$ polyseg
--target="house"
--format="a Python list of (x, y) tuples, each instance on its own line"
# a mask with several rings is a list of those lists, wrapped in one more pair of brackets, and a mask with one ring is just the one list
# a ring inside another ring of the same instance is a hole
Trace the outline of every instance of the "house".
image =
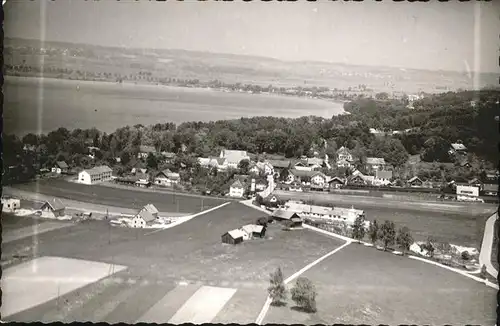
[(225, 171), (228, 169), (229, 165), (227, 159), (223, 158), (215, 157), (211, 157), (207, 158), (198, 158), (198, 161), (201, 167), (208, 168), (214, 168), (218, 170), (216, 171)]
[(452, 143), (448, 152), (450, 155), (459, 154), (465, 154), (467, 153), (467, 149), (466, 146), (461, 143), (457, 143), (459, 142), (455, 143)]
[(149, 187), (151, 183), (150, 182), (150, 178), (148, 174), (146, 173), (139, 172), (135, 174), (135, 178), (136, 180), (135, 185), (141, 187)]
[(471, 198), (480, 196), (479, 195), (479, 188), (477, 187), (465, 185), (458, 185), (457, 184), (456, 189), (457, 200), (468, 200)]
[(390, 185), (393, 177), (393, 173), (392, 171), (382, 170), (376, 170), (375, 173), (374, 183), (377, 185), (383, 186)]
[(307, 158), (299, 161), (295, 163), (293, 168), (296, 170), (303, 171), (313, 171), (321, 168), (323, 163), (323, 160), (315, 158)]
[(239, 164), (242, 160), (246, 160), (250, 161), (250, 157), (246, 151), (234, 150), (222, 150), (220, 154), (219, 158), (223, 158), (227, 160), (228, 167), (231, 168), (237, 168)]
[(486, 181), (490, 181), (491, 183), (491, 181), (496, 182), (498, 181), (498, 172), (487, 172), (485, 175), (485, 177)]
[(171, 162), (175, 159), (176, 155), (175, 153), (171, 152), (166, 152), (164, 151), (160, 153), (162, 157), (164, 162), (170, 163)]
[(9, 212), (13, 212), (21, 207), (20, 200), (20, 199), (13, 198), (7, 197), (2, 197), (1, 200), (2, 207), (2, 211)]
[(348, 185), (357, 186), (367, 186), (372, 184), (373, 177), (369, 178), (371, 176), (366, 176), (361, 173), (355, 173), (357, 174), (352, 174), (351, 176), (347, 178), (346, 184)]
[(353, 225), (356, 219), (360, 217), (364, 220), (365, 218), (365, 214), (364, 210), (354, 209), (354, 207), (349, 208), (335, 207), (326, 214), (328, 214), (328, 218), (333, 221), (338, 221), (347, 223), (349, 225)]
[(422, 187), (423, 185), (423, 181), (417, 176), (415, 176), (411, 178), (407, 181), (408, 186), (413, 187)]
[(499, 188), (498, 184), (491, 184), (487, 183), (489, 184), (484, 184), (482, 188), (482, 192), (484, 195), (491, 196), (498, 196), (498, 188)]
[(243, 240), (245, 233), (244, 231), (235, 229), (237, 230), (232, 230), (227, 232), (221, 236), (221, 239), (222, 243), (231, 244), (235, 245), (240, 243), (244, 241)]
[(287, 183), (291, 184), (294, 182), (298, 182), (304, 185), (310, 185), (319, 188), (324, 187), (325, 183), (327, 182), (327, 178), (325, 174), (321, 172), (317, 171), (312, 171), (291, 169), (287, 178)]
[(52, 166), (51, 172), (54, 173), (60, 174), (63, 173), (67, 173), (69, 169), (69, 167), (65, 161), (58, 161), (54, 166), (53, 168)]
[(156, 219), (156, 217), (149, 211), (145, 209), (142, 209), (139, 213), (134, 216), (131, 223), (131, 226), (135, 228), (143, 228), (149, 225), (153, 224)]
[(172, 172), (168, 169), (161, 171), (156, 175), (154, 179), (154, 183), (155, 185), (164, 186), (171, 186), (179, 183), (180, 177), (179, 173), (176, 173)]
[(267, 162), (273, 167), (274, 175), (279, 178), (279, 177), (283, 170), (288, 169), (289, 169), (291, 165), (291, 161), (289, 160), (268, 160)]
[(147, 204), (139, 211), (139, 215), (142, 212), (146, 211), (150, 213), (155, 219), (158, 218), (158, 214), (159, 212), (157, 208), (152, 204)]
[(231, 185), (230, 187), (229, 194), (230, 197), (239, 198), (243, 198), (247, 187), (246, 183), (245, 183), (238, 179), (236, 179)]
[(373, 171), (384, 169), (386, 165), (384, 158), (368, 157), (367, 156), (365, 167), (367, 172), (370, 173), (375, 172)]
[(331, 190), (338, 189), (342, 188), (345, 184), (345, 180), (338, 177), (334, 177), (328, 181), (329, 189)]
[(141, 145), (139, 148), (138, 156), (137, 156), (138, 158), (143, 159), (147, 158), (149, 155), (150, 154), (155, 154), (157, 153), (156, 149), (152, 146)]
[(272, 175), (274, 174), (274, 170), (272, 165), (268, 162), (261, 162), (253, 163), (253, 162), (249, 165), (251, 166), (249, 170), (252, 173), (260, 175), (261, 174), (268, 175)]
[(468, 181), (468, 185), (478, 187), (482, 192), (484, 184), (479, 178), (474, 178)]
[(65, 215), (65, 206), (60, 199), (55, 198), (49, 201), (45, 201), (41, 206), (39, 210), (42, 212), (42, 217), (46, 217), (53, 218), (63, 216)]
[(264, 235), (265, 230), (263, 226), (262, 225), (248, 224), (239, 229), (245, 233), (244, 240), (245, 240), (253, 238), (262, 238)]
[(81, 171), (78, 175), (78, 182), (84, 184), (91, 185), (102, 182), (108, 181), (112, 179), (112, 169), (105, 165), (100, 166), (90, 169)]
[(354, 159), (352, 155), (349, 151), (348, 149), (343, 146), (341, 148), (337, 150), (336, 155), (336, 166), (338, 167), (351, 168), (353, 165)]

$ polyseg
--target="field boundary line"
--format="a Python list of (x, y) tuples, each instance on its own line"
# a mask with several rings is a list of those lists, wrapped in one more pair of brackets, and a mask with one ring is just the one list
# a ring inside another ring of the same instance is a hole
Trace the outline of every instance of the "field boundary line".
[[(285, 285), (289, 283), (302, 274), (319, 263), (352, 243), (352, 240), (350, 240), (345, 243), (339, 247), (333, 250), (314, 261), (304, 267), (297, 272), (293, 274), (284, 281)], [(272, 299), (268, 296), (264, 305), (255, 322), (257, 325), (261, 325), (270, 307)]]
[(458, 270), (440, 263), (433, 261), (428, 260), (423, 258), (411, 255), (409, 255), (408, 258), (420, 261), (440, 267), (451, 271), (462, 275), (481, 283), (483, 283), (488, 286), (489, 286), (498, 290), (499, 286), (489, 281), (473, 275), (464, 271)]
[(181, 217), (176, 221), (170, 224), (169, 224), (165, 227), (146, 233), (145, 236), (153, 234), (170, 228), (174, 227), (190, 220), (200, 215), (202, 215), (210, 212), (223, 207), (227, 205), (231, 204), (231, 202), (227, 202), (220, 205), (206, 210), (195, 214), (182, 217)]

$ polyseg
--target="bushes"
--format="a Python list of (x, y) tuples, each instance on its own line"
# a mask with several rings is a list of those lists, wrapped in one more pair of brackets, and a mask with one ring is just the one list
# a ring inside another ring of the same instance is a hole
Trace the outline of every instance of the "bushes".
[(316, 303), (316, 299), (317, 293), (313, 283), (308, 279), (304, 277), (299, 277), (296, 282), (295, 287), (291, 291), (292, 296), (292, 300), (295, 302), (297, 306), (307, 312), (317, 312)]

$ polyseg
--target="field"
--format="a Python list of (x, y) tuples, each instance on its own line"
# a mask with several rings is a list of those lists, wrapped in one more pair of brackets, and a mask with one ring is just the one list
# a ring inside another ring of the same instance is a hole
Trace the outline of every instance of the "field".
[[(47, 256), (65, 257), (127, 266), (128, 270), (117, 273), (105, 280), (89, 285), (75, 293), (68, 293), (62, 300), (67, 310), (61, 311), (53, 301), (8, 317), (7, 320), (39, 320), (50, 321), (56, 319), (69, 320), (77, 316), (110, 322), (125, 321), (134, 322), (140, 319), (150, 308), (171, 291), (178, 291), (179, 281), (187, 282), (191, 291), (186, 300), (202, 286), (211, 286), (237, 289), (236, 293), (214, 319), (223, 322), (233, 322), (236, 317), (243, 323), (254, 321), (265, 300), (269, 273), (279, 266), (289, 275), (316, 259), (339, 246), (342, 242), (330, 237), (319, 236), (310, 230), (283, 231), (279, 226), (271, 226), (266, 235), (268, 239), (249, 241), (237, 246), (221, 244), (220, 236), (228, 230), (253, 222), (264, 214), (238, 203), (232, 203), (224, 207), (196, 218), (174, 228), (152, 233), (148, 230), (117, 228), (111, 228), (99, 221), (75, 224), (71, 227), (42, 234), (35, 240), (28, 238), (4, 244), (2, 260), (7, 260), (20, 251), (31, 258)], [(131, 309), (130, 304), (141, 301), (140, 307)], [(103, 303), (114, 298), (107, 308), (102, 307)], [(182, 303), (174, 296), (172, 306)], [(249, 296), (258, 300), (251, 303), (245, 300)], [(97, 298), (96, 291), (101, 293)]]
[(35, 183), (15, 185), (14, 191), (17, 189), (25, 191), (77, 201), (114, 207), (120, 207), (128, 209), (138, 209), (149, 203), (154, 204), (160, 212), (183, 213), (194, 213), (214, 207), (226, 202), (222, 199), (212, 198), (200, 198), (174, 194), (160, 193), (136, 191), (125, 189), (106, 187), (95, 185), (91, 186), (59, 180), (44, 180)]
[(447, 206), (422, 202), (412, 202), (392, 201), (387, 199), (371, 198), (356, 196), (344, 196), (324, 194), (289, 193), (274, 191), (280, 198), (285, 199), (305, 200), (314, 198), (317, 204), (334, 204), (344, 208), (352, 205), (357, 209), (364, 209), (367, 219), (371, 221), (376, 220), (380, 222), (387, 220), (395, 222), (397, 228), (407, 226), (411, 231), (412, 235), (416, 241), (425, 241), (429, 236), (433, 237), (438, 241), (448, 242), (454, 244), (479, 248), (483, 234), (485, 217), (489, 217), (495, 210), (495, 206), (484, 204), (480, 205), (472, 205), (451, 203)]
[(441, 324), (460, 325), (470, 324), (493, 325), (496, 319), (496, 291), (477, 282), (440, 268), (403, 257), (379, 251), (356, 244), (351, 244), (303, 274), (315, 284), (318, 293), (317, 302), (318, 313), (309, 314), (295, 310), (293, 301), (284, 307), (271, 307), (263, 323), (303, 324), (307, 325), (340, 323), (347, 324), (414, 324), (421, 325), (428, 324), (437, 325)]
[(188, 121), (213, 121), (255, 116), (272, 116), (293, 118), (308, 115), (327, 117), (343, 112), (342, 104), (319, 100), (280, 96), (216, 92), (204, 89), (194, 89), (154, 86), (92, 82), (49, 79), (39, 80), (31, 78), (8, 77), (4, 85), (4, 109), (5, 132), (21, 135), (28, 133), (46, 133), (63, 126), (68, 129), (95, 127), (104, 132), (113, 132), (118, 128), (128, 125), (142, 124), (146, 125), (160, 123), (173, 122), (177, 124)]

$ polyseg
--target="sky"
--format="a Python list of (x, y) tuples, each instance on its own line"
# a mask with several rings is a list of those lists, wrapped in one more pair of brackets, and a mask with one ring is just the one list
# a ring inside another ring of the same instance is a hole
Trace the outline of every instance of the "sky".
[(169, 0), (165, 2), (121, 0), (55, 0), (7, 0), (4, 9), (4, 36), (103, 45), (142, 48), (165, 48), (264, 56), (289, 61), (321, 61), (365, 65), (437, 70), (500, 72), (499, 61), (500, 1), (482, 2), (475, 1), (463, 3), (456, 1), (442, 3), (432, 0), (427, 3), (394, 2), (389, 0), (378, 2), (365, 1), (361, 3), (319, 0), (315, 2), (298, 1), (294, 2), (263, 2), (259, 0), (226, 2), (187, 0), (183, 2)]

